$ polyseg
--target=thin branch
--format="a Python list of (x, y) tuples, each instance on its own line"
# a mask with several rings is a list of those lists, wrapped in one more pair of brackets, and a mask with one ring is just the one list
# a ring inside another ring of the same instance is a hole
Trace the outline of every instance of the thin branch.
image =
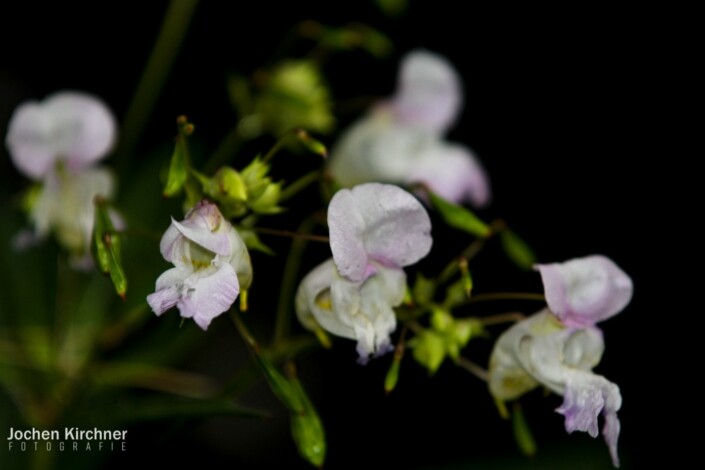
[(498, 314), (485, 317), (475, 317), (485, 326), (496, 325), (500, 324), (509, 323), (523, 321), (526, 317), (523, 313), (519, 312), (508, 312), (506, 313)]
[(488, 382), (488, 371), (480, 366), (474, 362), (464, 357), (460, 356), (456, 362), (457, 365), (463, 368), (484, 382)]
[(329, 243), (329, 237), (310, 234), (306, 233), (283, 230), (272, 229), (263, 227), (257, 227), (253, 229), (256, 232), (276, 236), (285, 237), (304, 240), (320, 242), (325, 243)]

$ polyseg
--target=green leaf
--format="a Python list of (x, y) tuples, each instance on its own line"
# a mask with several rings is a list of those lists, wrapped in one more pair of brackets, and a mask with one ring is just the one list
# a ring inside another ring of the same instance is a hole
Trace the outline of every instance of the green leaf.
[(518, 402), (515, 402), (513, 407), (512, 420), (513, 433), (519, 450), (525, 455), (530, 457), (536, 455), (537, 448), (535, 440), (524, 415), (521, 407)]
[(426, 306), (432, 302), (436, 287), (433, 280), (427, 278), (419, 272), (417, 275), (415, 283), (413, 287), (413, 298), (415, 303), (420, 306)]
[(176, 140), (175, 147), (171, 159), (166, 184), (162, 194), (166, 197), (172, 197), (176, 195), (180, 192), (187, 180), (190, 166), (187, 142), (187, 137), (193, 132), (194, 128), (193, 124), (189, 123), (185, 116), (180, 116), (177, 119), (178, 134)]
[(327, 447), (324, 429), (320, 418), (305, 392), (299, 381), (294, 376), (291, 381), (292, 388), (305, 408), (302, 413), (292, 413), (291, 418), (291, 429), (293, 438), (297, 446), (299, 453), (303, 458), (314, 466), (320, 468), (324, 465)]
[(387, 394), (391, 393), (395, 388), (398, 382), (399, 377), (400, 365), (401, 361), (395, 356), (392, 363), (385, 377), (384, 387), (386, 395)]
[(409, 342), (409, 345), (413, 347), (413, 356), (416, 361), (428, 370), (430, 374), (435, 373), (442, 363), (446, 354), (446, 346), (444, 338), (440, 335), (432, 331), (424, 330)]
[(294, 413), (300, 414), (305, 412), (305, 404), (303, 403), (300, 395), (295, 388), (274, 366), (271, 362), (260, 354), (255, 354), (256, 360), (270, 387), (273, 392), (282, 403)]
[(103, 273), (109, 274), (118, 295), (124, 299), (127, 288), (127, 280), (124, 274), (121, 261), (120, 245), (120, 237), (116, 232), (109, 214), (107, 204), (103, 199), (96, 199), (95, 204), (94, 243), (98, 264)]
[(171, 160), (168, 173), (167, 182), (162, 193), (166, 197), (172, 197), (178, 194), (181, 190), (186, 181), (188, 174), (188, 168), (186, 152), (182, 138), (177, 138), (175, 148), (172, 154)]
[(328, 151), (326, 146), (321, 142), (315, 138), (311, 137), (309, 133), (302, 129), (299, 129), (296, 133), (296, 135), (305, 148), (311, 152), (315, 154), (319, 155), (325, 158), (328, 156)]
[(430, 322), (432, 329), (439, 333), (446, 333), (450, 331), (454, 328), (454, 320), (451, 314), (447, 311), (438, 308), (434, 308), (432, 313)]
[(500, 238), (503, 250), (510, 260), (514, 262), (519, 267), (523, 269), (529, 270), (532, 268), (536, 261), (535, 255), (529, 246), (514, 232), (508, 228), (506, 228), (500, 232)]
[(268, 255), (272, 256), (276, 255), (274, 251), (260, 240), (257, 234), (254, 230), (250, 229), (246, 229), (241, 227), (237, 227), (237, 231), (240, 236), (248, 249), (252, 250), (259, 251)]
[(465, 281), (462, 279), (460, 279), (455, 282), (449, 285), (446, 291), (446, 296), (443, 303), (443, 307), (447, 309), (451, 309), (456, 306), (467, 300), (467, 297), (465, 287)]
[(431, 191), (427, 192), (433, 205), (447, 224), (452, 227), (480, 237), (486, 238), (491, 234), (491, 230), (489, 226), (468, 209), (448, 201), (439, 196)]

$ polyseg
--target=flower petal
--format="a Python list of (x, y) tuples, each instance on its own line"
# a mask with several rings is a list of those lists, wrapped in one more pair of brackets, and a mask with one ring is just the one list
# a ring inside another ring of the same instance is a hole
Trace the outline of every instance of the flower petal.
[(95, 213), (94, 200), (97, 195), (109, 199), (114, 191), (114, 177), (109, 170), (102, 168), (89, 168), (78, 172), (58, 175), (54, 174), (48, 175), (37, 199), (29, 214), (38, 236), (43, 236), (50, 230), (54, 230), (59, 241), (63, 246), (75, 254), (82, 255), (88, 253), (93, 229)]
[[(315, 330), (318, 326), (335, 335), (351, 339), (357, 338), (350, 318), (346, 315), (340, 315), (333, 307), (331, 288), (333, 284), (339, 277), (333, 259), (329, 259), (323, 263), (319, 265), (306, 275), (299, 286), (296, 297), (296, 309), (297, 315), (302, 325), (311, 330)], [(358, 297), (356, 293), (357, 286), (349, 282), (337, 286), (337, 297), (345, 299), (344, 304), (357, 301)]]
[(187, 318), (193, 318), (200, 327), (205, 331), (214, 318), (228, 310), (234, 302), (239, 292), (239, 286), (236, 274), (232, 266), (227, 263), (219, 263), (208, 268), (194, 271), (178, 267), (167, 270), (157, 280), (155, 292), (147, 297), (147, 301), (154, 312), (159, 315), (176, 305), (182, 317)]
[(177, 268), (173, 268), (162, 273), (156, 282), (156, 291), (147, 296), (147, 301), (154, 313), (160, 315), (174, 306), (180, 301), (184, 280), (191, 274), (189, 271)]
[(552, 312), (567, 325), (581, 326), (594, 324), (618, 313), (628, 304), (632, 297), (633, 285), (630, 277), (608, 258), (600, 255), (594, 255), (583, 258), (573, 259), (563, 263), (536, 265), (541, 275), (548, 305)]
[(100, 99), (87, 93), (71, 91), (57, 93), (46, 98), (43, 104), (46, 111), (52, 117), (54, 125), (54, 143), (58, 156), (66, 158), (68, 167), (75, 170), (86, 167), (106, 156), (115, 143), (117, 132), (117, 126), (115, 117), (105, 103)]
[(418, 156), (409, 167), (406, 182), (413, 183), (419, 182), (424, 183), (432, 190), (445, 199), (456, 203), (469, 202), (476, 207), (483, 207), (490, 201), (490, 187), (488, 178), (484, 169), (474, 155), (467, 148), (460, 145), (439, 143)]
[(28, 102), (19, 106), (11, 117), (6, 142), (13, 161), (19, 170), (32, 179), (40, 180), (52, 172), (58, 159), (64, 160), (69, 170), (78, 170), (89, 166), (104, 157), (113, 146), (116, 136), (117, 128), (115, 119), (108, 107), (98, 98), (89, 94), (78, 92), (60, 92), (46, 98), (42, 103)]
[(334, 281), (331, 287), (331, 298), (334, 313), (345, 323), (353, 325), (354, 337), (358, 341), (357, 350), (360, 356), (360, 362), (365, 363), (371, 354), (382, 355), (390, 350), (390, 334), (396, 329), (396, 318), (392, 308), (399, 305), (403, 299), (406, 283), (406, 277), (404, 271), (400, 269), (377, 266), (378, 272), (369, 278), (361, 284), (351, 282), (344, 278), (339, 278)]
[(353, 281), (362, 281), (373, 272), (370, 268), (370, 261), (374, 260), (386, 266), (401, 267), (413, 264), (428, 254), (432, 244), (430, 219), (425, 209), (413, 196), (398, 187), (375, 183), (369, 183), (354, 187), (352, 190), (340, 190), (331, 200), (328, 211), (328, 218), (331, 248), (336, 265), (341, 275)]
[(397, 86), (397, 90), (392, 102), (398, 121), (440, 134), (446, 132), (456, 119), (461, 107), (463, 99), (460, 78), (451, 64), (444, 58), (438, 55), (427, 51), (417, 50), (406, 55), (401, 63)]
[(6, 140), (6, 144), (11, 158), (16, 168), (26, 176), (34, 180), (39, 180), (45, 177), (54, 167), (57, 157), (55, 146), (51, 137), (53, 130), (52, 116), (45, 113), (41, 105), (35, 102), (26, 102), (17, 107), (10, 118)]
[(220, 255), (229, 256), (231, 248), (230, 243), (230, 232), (232, 226), (222, 215), (216, 205), (204, 200), (200, 202), (188, 212), (184, 221), (179, 222), (172, 219), (172, 223), (183, 236), (206, 249)]
[(605, 440), (609, 448), (613, 463), (618, 468), (619, 462), (617, 451), (617, 445), (620, 429), (620, 423), (616, 413), (621, 406), (622, 400), (619, 388), (614, 384), (602, 377), (588, 372), (572, 370), (566, 374), (566, 388), (563, 405), (555, 411), (565, 416), (565, 424), (566, 430), (569, 434), (576, 430), (587, 432), (593, 437), (598, 437), (598, 416), (601, 412), (604, 416), (605, 422), (603, 430)]
[(329, 259), (310, 272), (302, 281), (297, 292), (296, 301), (296, 312), (301, 323), (310, 330), (315, 330), (318, 326), (335, 335), (357, 340), (357, 351), (363, 364), (371, 354), (383, 354), (391, 349), (389, 337), (396, 327), (396, 319), (393, 308), (402, 302), (406, 285), (406, 277), (403, 270), (378, 266), (376, 275), (370, 277), (363, 283), (352, 282), (338, 275), (333, 259)]
[(195, 322), (205, 331), (213, 319), (228, 310), (236, 300), (240, 290), (237, 276), (232, 266), (228, 263), (223, 263), (214, 270), (200, 270), (193, 273), (185, 282), (187, 293), (179, 307), (182, 316), (193, 317)]
[(436, 137), (424, 132), (419, 132), (414, 128), (394, 122), (388, 110), (383, 107), (378, 107), (347, 130), (332, 149), (330, 157), (330, 170), (336, 181), (344, 187), (348, 187), (368, 182), (400, 183), (405, 181), (416, 155), (435, 145)]
[(253, 275), (253, 271), (250, 256), (246, 246), (236, 229), (233, 227), (228, 233), (230, 245), (230, 255), (227, 260), (236, 272), (241, 290), (246, 290), (251, 286)]

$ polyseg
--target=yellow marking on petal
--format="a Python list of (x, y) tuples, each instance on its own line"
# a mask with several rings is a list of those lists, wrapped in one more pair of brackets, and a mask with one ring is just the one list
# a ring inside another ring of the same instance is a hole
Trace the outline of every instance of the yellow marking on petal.
[(316, 299), (315, 304), (320, 308), (324, 310), (331, 310), (332, 308), (332, 304), (331, 299), (329, 295), (321, 295)]
[(242, 290), (240, 293), (240, 311), (245, 313), (248, 309), (248, 290)]

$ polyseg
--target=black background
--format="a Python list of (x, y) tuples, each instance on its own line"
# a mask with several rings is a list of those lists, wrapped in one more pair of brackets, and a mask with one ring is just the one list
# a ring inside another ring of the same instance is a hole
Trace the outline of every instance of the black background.
[[(678, 340), (665, 329), (661, 259), (673, 257), (668, 233), (678, 230), (672, 214), (663, 211), (675, 175), (681, 156), (664, 151), (663, 103), (671, 99), (672, 84), (661, 73), (672, 65), (665, 39), (669, 19), (657, 11), (578, 7), (538, 8), (499, 6), (492, 10), (448, 1), (413, 2), (407, 14), (391, 20), (366, 2), (261, 2), (199, 5), (185, 43), (133, 161), (172, 140), (174, 116), (185, 112), (195, 122), (205, 151), (212, 150), (236, 119), (228, 101), (224, 80), (230, 71), (247, 72), (269, 63), (287, 31), (300, 20), (313, 19), (332, 25), (362, 20), (391, 36), (396, 49), (391, 60), (381, 61), (360, 52), (342, 53), (328, 61), (324, 69), (337, 101), (361, 95), (388, 95), (393, 89), (397, 59), (407, 51), (420, 46), (446, 55), (464, 78), (466, 100), (462, 118), (449, 137), (474, 149), (490, 173), (494, 195), (492, 207), (482, 215), (505, 218), (535, 249), (541, 261), (550, 262), (596, 253), (608, 255), (634, 278), (635, 299), (624, 312), (603, 325), (607, 349), (598, 371), (621, 386), (623, 399), (620, 453), (627, 468), (642, 460), (648, 436), (662, 438), (657, 419), (670, 407), (657, 391), (667, 380), (665, 355), (677, 348)], [(565, 436), (561, 416), (552, 411), (561, 399), (532, 394), (524, 405), (540, 445), (536, 462), (518, 459), (508, 424), (500, 420), (483, 385), (465, 372), (446, 365), (431, 379), (411, 361), (404, 362), (399, 389), (385, 398), (381, 385), (389, 360), (377, 360), (365, 368), (356, 365), (353, 343), (339, 340), (332, 351), (315, 353), (300, 361), (301, 374), (326, 424), (329, 442), (328, 467), (392, 465), (415, 468), (448, 465), (488, 468), (493, 458), (498, 468), (565, 468), (565, 464), (550, 464), (554, 455), (579, 455), (570, 468), (610, 468), (605, 445), (584, 435)], [(10, 112), (20, 102), (66, 88), (85, 90), (103, 97), (119, 116), (123, 116), (157, 33), (166, 4), (162, 2), (14, 5), (2, 13), (3, 56), (0, 65), (0, 123), (4, 129)], [(111, 456), (114, 469), (137, 461), (145, 451), (166, 465), (194, 456), (243, 468), (277, 464), (303, 468), (287, 435), (286, 416), (264, 386), (245, 397), (252, 403), (275, 410), (273, 422), (219, 419), (204, 423), (153, 425), (132, 429), (129, 453)], [(477, 260), (476, 291), (541, 289), (537, 275), (516, 272), (492, 244)], [(229, 364), (217, 363), (226, 354), (244, 355), (244, 347), (226, 322), (216, 323), (192, 363), (227, 377)], [(258, 278), (251, 298), (262, 306), (260, 318), (254, 320), (256, 331), (266, 331), (279, 279), (276, 263), (254, 254), (255, 271), (272, 273), (273, 279)], [(435, 233), (440, 260), (461, 250), (465, 243), (457, 232)], [(0, 170), (5, 195), (26, 186), (2, 152)], [(327, 256), (324, 248), (316, 247), (304, 263), (310, 268)], [(483, 363), (487, 348), (471, 346), (465, 353)], [(294, 214), (271, 223), (291, 230)], [(283, 178), (298, 165), (285, 162), (276, 171)], [(294, 56), (304, 53), (311, 44), (301, 41), (290, 52)], [(340, 129), (362, 112), (341, 116)], [(315, 192), (299, 200), (302, 205), (315, 203)], [(664, 441), (649, 452), (668, 448)], [(443, 264), (431, 259), (426, 266)], [(529, 312), (535, 306), (518, 305)]]

